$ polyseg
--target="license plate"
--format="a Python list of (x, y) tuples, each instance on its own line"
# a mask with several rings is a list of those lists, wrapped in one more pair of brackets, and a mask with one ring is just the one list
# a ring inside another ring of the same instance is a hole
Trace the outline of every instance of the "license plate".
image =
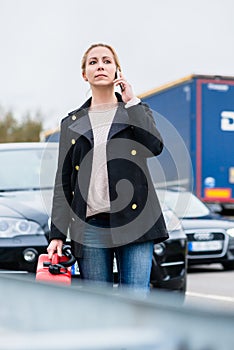
[(215, 251), (222, 250), (222, 241), (203, 241), (201, 242), (189, 242), (188, 245), (188, 251), (192, 252), (207, 251)]

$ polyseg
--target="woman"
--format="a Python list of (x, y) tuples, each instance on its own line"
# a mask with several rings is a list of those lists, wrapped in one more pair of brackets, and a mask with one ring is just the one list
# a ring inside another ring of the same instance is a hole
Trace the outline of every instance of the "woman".
[[(105, 44), (93, 44), (85, 53), (82, 60), (82, 73), (84, 80), (88, 82), (91, 88), (92, 96), (82, 107), (70, 113), (61, 121), (61, 130), (58, 166), (55, 183), (52, 212), (52, 222), (50, 236), (50, 242), (47, 250), (50, 258), (56, 250), (61, 256), (61, 249), (69, 231), (73, 253), (77, 259), (82, 279), (106, 282), (112, 282), (113, 268), (113, 257), (116, 257), (119, 276), (119, 284), (124, 285), (145, 291), (149, 290), (150, 275), (154, 243), (166, 240), (168, 236), (161, 210), (147, 166), (147, 158), (159, 155), (163, 148), (162, 139), (157, 129), (150, 109), (139, 100), (134, 94), (131, 86), (121, 73), (119, 60), (113, 48)], [(121, 94), (114, 91), (118, 85), (121, 89)]]

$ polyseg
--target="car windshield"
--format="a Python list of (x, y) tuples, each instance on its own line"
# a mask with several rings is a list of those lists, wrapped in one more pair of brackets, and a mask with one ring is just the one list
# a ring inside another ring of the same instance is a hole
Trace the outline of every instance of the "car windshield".
[(57, 147), (53, 148), (43, 149), (45, 148), (5, 149), (0, 151), (0, 162), (1, 166), (0, 171), (0, 192), (26, 190), (36, 190), (42, 188), (52, 188), (54, 184), (55, 175), (57, 159)]
[(199, 200), (196, 196), (189, 192), (171, 191), (157, 190), (158, 195), (162, 203), (165, 202), (176, 214), (179, 218), (186, 218), (201, 217), (209, 215), (210, 212), (206, 205)]

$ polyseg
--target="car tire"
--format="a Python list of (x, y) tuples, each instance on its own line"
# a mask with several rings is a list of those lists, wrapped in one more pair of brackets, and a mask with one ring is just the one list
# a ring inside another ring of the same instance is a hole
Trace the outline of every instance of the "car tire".
[(234, 270), (234, 261), (230, 261), (222, 263), (222, 265), (224, 269), (224, 270), (229, 271)]

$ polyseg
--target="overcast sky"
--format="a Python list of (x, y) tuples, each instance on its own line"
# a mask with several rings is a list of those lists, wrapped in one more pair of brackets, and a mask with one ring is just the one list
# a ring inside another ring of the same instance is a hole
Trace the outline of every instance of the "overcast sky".
[(80, 61), (84, 52), (92, 43), (101, 42), (111, 44), (116, 50), (119, 56), (123, 72), (134, 88), (135, 93), (139, 94), (190, 74), (205, 74), (234, 76), (234, 0), (120, 0), (116, 1), (88, 0), (0, 0), (0, 106), (6, 110), (11, 109), (18, 118), (30, 112), (40, 111), (43, 116), (45, 128), (56, 127), (62, 118), (70, 111), (78, 107), (89, 95), (89, 88), (81, 76)]

